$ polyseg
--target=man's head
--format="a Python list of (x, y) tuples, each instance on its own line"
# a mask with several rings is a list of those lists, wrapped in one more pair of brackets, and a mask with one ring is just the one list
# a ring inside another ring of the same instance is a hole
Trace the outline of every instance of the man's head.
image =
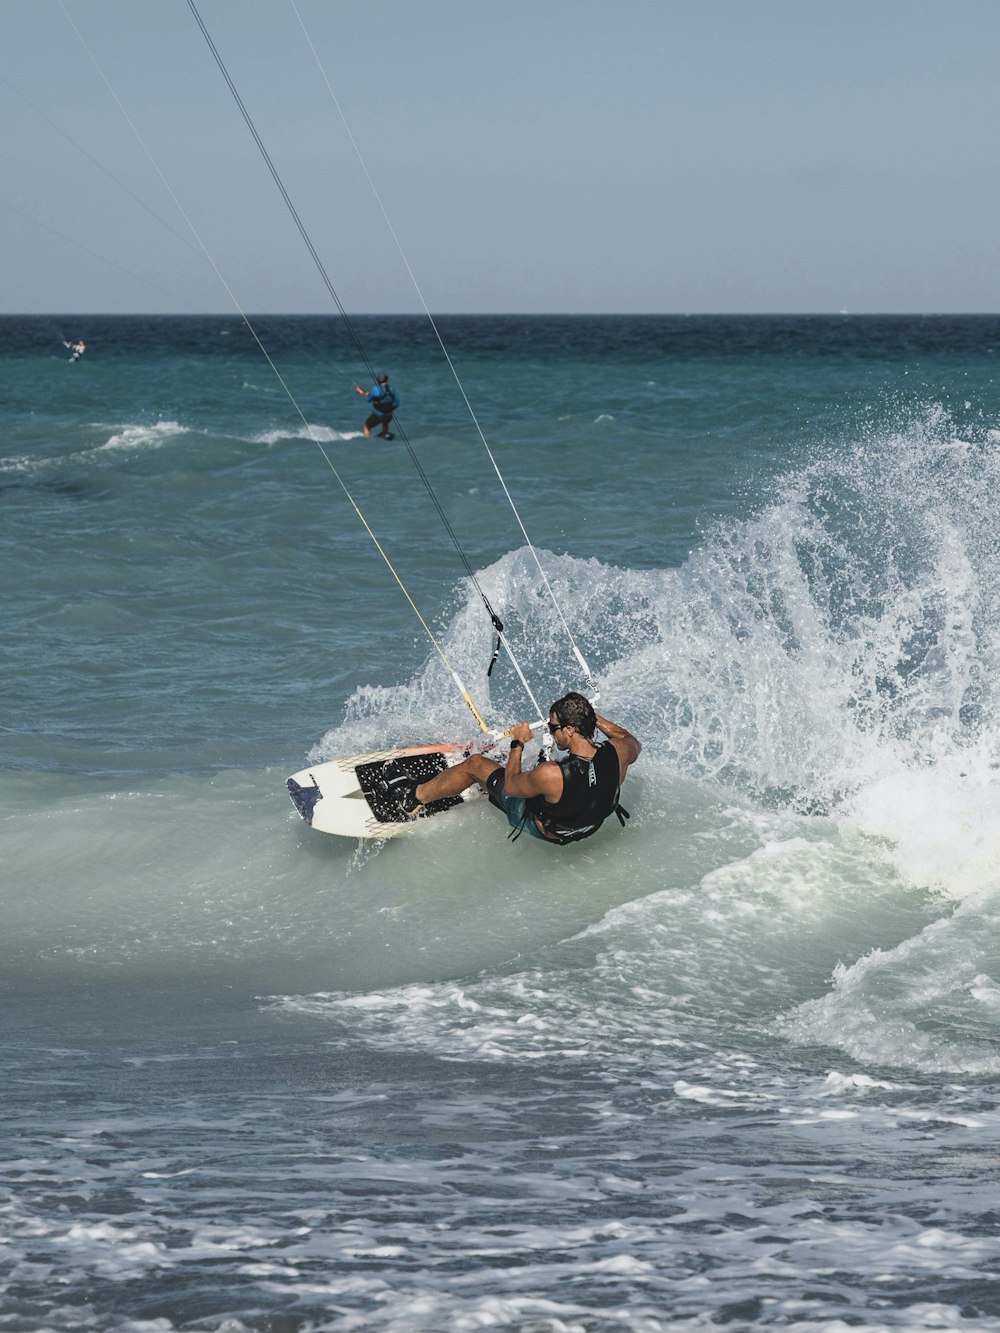
[(377, 382), (380, 384), (388, 384), (388, 375), (384, 372), (382, 372), (377, 375)]
[[(596, 719), (593, 707), (586, 697), (576, 692), (569, 692), (550, 706), (550, 731), (571, 727), (586, 739), (592, 739), (596, 728)], [(552, 728), (552, 722), (558, 723), (558, 727)], [(559, 748), (567, 748), (564, 744)]]

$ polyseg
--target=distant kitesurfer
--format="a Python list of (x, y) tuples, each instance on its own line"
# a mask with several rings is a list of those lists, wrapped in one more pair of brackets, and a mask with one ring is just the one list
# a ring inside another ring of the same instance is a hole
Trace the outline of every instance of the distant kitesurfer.
[(71, 351), (71, 356), (67, 359), (71, 362), (77, 361), (81, 358), (85, 351), (85, 342), (81, 339), (73, 342), (64, 341), (64, 346)]
[[(478, 753), (420, 783), (406, 771), (405, 760), (388, 761), (382, 773), (386, 787), (406, 816), (416, 818), (424, 805), (458, 794), (478, 781), (493, 805), (504, 812), (516, 838), (523, 829), (536, 838), (564, 845), (591, 836), (613, 812), (623, 825), (628, 815), (619, 804), (620, 788), (627, 771), (641, 753), (641, 743), (626, 729), (596, 714), (588, 698), (572, 691), (551, 706), (548, 728), (558, 748), (569, 754), (556, 762), (544, 759), (527, 772), (520, 769), (523, 747), (533, 734), (526, 721), (512, 727), (510, 751), (504, 766)], [(598, 745), (593, 738), (597, 729), (608, 739)]]
[(376, 426), (380, 427), (379, 438), (392, 440), (393, 436), (388, 428), (391, 423), (393, 414), (398, 408), (400, 400), (395, 390), (390, 386), (388, 375), (383, 372), (377, 375), (377, 382), (367, 392), (358, 385), (354, 386), (357, 393), (366, 397), (373, 409), (364, 424), (363, 433), (366, 438), (370, 437), (371, 429)]

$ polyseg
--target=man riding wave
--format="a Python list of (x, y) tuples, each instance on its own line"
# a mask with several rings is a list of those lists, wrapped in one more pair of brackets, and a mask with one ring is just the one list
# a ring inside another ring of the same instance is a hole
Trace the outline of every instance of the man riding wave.
[[(543, 760), (527, 772), (521, 769), (523, 746), (533, 736), (529, 722), (518, 723), (511, 730), (511, 748), (504, 766), (478, 753), (420, 783), (406, 771), (405, 761), (395, 760), (386, 763), (383, 778), (387, 789), (407, 817), (417, 817), (423, 806), (460, 793), (478, 781), (492, 804), (505, 813), (516, 838), (524, 830), (542, 840), (564, 845), (591, 836), (613, 812), (623, 824), (628, 816), (619, 803), (620, 788), (628, 769), (641, 753), (641, 743), (630, 732), (596, 713), (588, 698), (571, 691), (551, 706), (548, 727), (558, 748), (568, 754), (558, 761)], [(597, 729), (607, 738), (599, 744), (593, 738)]]

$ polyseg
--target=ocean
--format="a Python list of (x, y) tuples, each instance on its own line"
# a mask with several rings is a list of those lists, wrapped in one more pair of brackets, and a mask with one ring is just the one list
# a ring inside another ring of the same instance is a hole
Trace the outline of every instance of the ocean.
[[(441, 317), (457, 383), (426, 319), (358, 316), (353, 326), (374, 368), (387, 370), (402, 399), (395, 441), (363, 440), (355, 383), (369, 376), (348, 328), (336, 317), (253, 317), (273, 369), (239, 317), (75, 317), (0, 318), (4, 690), (0, 724), (2, 1063), (0, 1330), (216, 1333), (739, 1330), (1000, 1330), (1000, 674), (1000, 317)], [(645, 747), (622, 792), (631, 820), (567, 849), (507, 838), (503, 817), (479, 800), (384, 843), (334, 839), (306, 828), (286, 796), (284, 778), (309, 763), (388, 744), (477, 737), (477, 728), (414, 606), (490, 723), (503, 728), (534, 713), (506, 656), (487, 674), (495, 635), (430, 492), (495, 610), (541, 707), (584, 682), (567, 626), (600, 689), (599, 711), (633, 730)], [(514, 503), (509, 503), (462, 395), (467, 395)], [(88, 349), (70, 364), (63, 338)]]

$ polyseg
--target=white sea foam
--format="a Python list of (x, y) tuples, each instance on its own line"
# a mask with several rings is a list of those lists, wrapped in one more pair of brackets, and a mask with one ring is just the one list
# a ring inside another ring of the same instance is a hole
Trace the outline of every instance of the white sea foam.
[(116, 426), (99, 422), (92, 423), (85, 428), (89, 435), (99, 437), (110, 431), (108, 435), (97, 443), (64, 455), (48, 455), (41, 452), (31, 455), (13, 456), (0, 461), (0, 474), (60, 473), (67, 463), (87, 463), (109, 454), (139, 452), (159, 449), (177, 439), (192, 433), (189, 428), (174, 420), (166, 420), (153, 423), (128, 423)]
[(1000, 773), (996, 761), (996, 741), (992, 735), (960, 751), (949, 745), (925, 764), (887, 764), (882, 774), (861, 784), (844, 807), (864, 832), (886, 840), (888, 853), (902, 875), (911, 882), (932, 887), (957, 900), (994, 890), (1000, 885)]
[(893, 949), (874, 949), (851, 965), (837, 965), (829, 994), (804, 1002), (778, 1020), (775, 1029), (793, 1042), (840, 1048), (858, 1062), (883, 1068), (895, 1066), (931, 1074), (948, 1073), (995, 1076), (1000, 1070), (994, 1039), (995, 997), (1000, 967), (995, 945), (1000, 900), (985, 902), (970, 899), (951, 915), (935, 921)]
[(363, 432), (359, 430), (339, 431), (332, 427), (324, 425), (298, 423), (274, 429), (249, 437), (249, 442), (271, 446), (287, 440), (307, 440), (320, 443), (336, 443), (348, 440), (363, 438)]
[(39, 460), (28, 456), (13, 456), (0, 460), (0, 474), (27, 474), (39, 467)]
[(141, 423), (127, 424), (116, 429), (95, 452), (112, 451), (130, 451), (161, 447), (173, 439), (188, 433), (189, 428), (173, 420), (168, 420), (149, 424)]

